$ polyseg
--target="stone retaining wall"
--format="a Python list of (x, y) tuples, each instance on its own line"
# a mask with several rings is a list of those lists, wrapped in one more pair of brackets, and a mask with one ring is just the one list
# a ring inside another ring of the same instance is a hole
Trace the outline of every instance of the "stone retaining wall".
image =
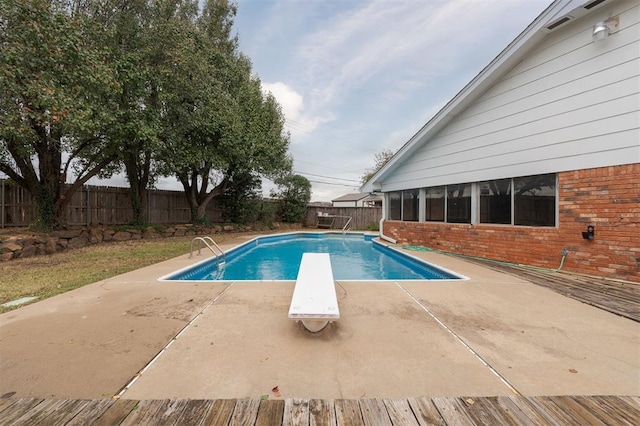
[[(226, 232), (246, 232), (256, 230), (250, 226), (238, 226), (230, 225), (209, 227), (184, 224), (161, 228), (149, 227), (144, 230), (136, 229), (119, 230), (101, 227), (85, 227), (48, 233), (33, 233), (23, 230), (0, 236), (0, 261), (5, 261), (39, 255), (47, 255), (68, 249), (78, 248), (90, 245), (113, 241), (123, 241), (174, 237), (211, 235)], [(297, 228), (300, 224), (274, 224), (274, 228), (279, 229)]]

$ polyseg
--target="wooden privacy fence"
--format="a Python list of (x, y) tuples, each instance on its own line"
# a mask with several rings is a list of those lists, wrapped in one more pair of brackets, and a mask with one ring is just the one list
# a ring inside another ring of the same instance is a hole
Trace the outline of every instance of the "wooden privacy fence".
[[(68, 224), (72, 226), (121, 225), (132, 223), (133, 213), (129, 196), (129, 188), (86, 185), (73, 195), (67, 210)], [(30, 193), (7, 180), (0, 179), (0, 227), (21, 227), (28, 226), (36, 220), (36, 204)], [(177, 224), (190, 222), (190, 208), (182, 191), (148, 190), (148, 224)], [(208, 204), (207, 213), (210, 222), (222, 222), (222, 211), (216, 205), (215, 200)]]
[[(123, 225), (131, 223), (133, 216), (128, 188), (87, 185), (73, 195), (67, 210), (68, 224), (72, 226)], [(0, 179), (0, 228), (30, 226), (36, 219), (36, 203), (28, 192), (6, 179)], [(190, 210), (183, 191), (148, 190), (148, 214), (147, 223), (152, 224), (178, 224), (190, 222)], [(367, 229), (371, 223), (378, 224), (381, 217), (381, 209), (365, 207), (324, 207), (308, 206), (303, 226), (316, 227), (318, 213), (339, 216), (349, 216), (353, 218), (350, 225), (351, 229)], [(209, 222), (223, 222), (223, 211), (214, 200), (208, 204), (207, 215)], [(341, 230), (347, 220), (343, 218), (336, 218), (334, 228)]]
[[(370, 228), (373, 224), (378, 225), (381, 218), (382, 211), (380, 207), (330, 207), (308, 206), (305, 218), (304, 217), (303, 226), (312, 227), (317, 227), (327, 223), (332, 223), (331, 229), (342, 229), (350, 216), (352, 219), (349, 225), (349, 229), (365, 230)], [(328, 217), (334, 217), (336, 220), (324, 220), (325, 215)]]

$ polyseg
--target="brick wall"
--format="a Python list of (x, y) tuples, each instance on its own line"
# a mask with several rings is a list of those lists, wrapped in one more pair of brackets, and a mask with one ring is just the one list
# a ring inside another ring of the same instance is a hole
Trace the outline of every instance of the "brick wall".
[[(568, 251), (562, 270), (640, 282), (640, 163), (628, 165), (573, 171), (558, 174), (559, 192), (559, 228), (530, 227), (478, 224), (474, 225), (460, 224), (404, 222), (387, 220), (384, 224), (384, 233), (402, 244), (422, 245), (444, 251), (553, 269), (560, 266), (563, 249)], [(595, 227), (595, 237), (592, 241), (583, 239), (582, 234), (590, 224)]]

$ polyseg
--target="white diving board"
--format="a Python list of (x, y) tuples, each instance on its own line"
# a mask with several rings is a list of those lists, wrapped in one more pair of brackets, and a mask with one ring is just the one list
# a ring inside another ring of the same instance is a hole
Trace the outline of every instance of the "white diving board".
[(295, 320), (301, 320), (305, 328), (311, 332), (320, 332), (329, 322), (340, 319), (333, 275), (331, 267), (329, 253), (303, 253), (290, 306), (288, 317)]

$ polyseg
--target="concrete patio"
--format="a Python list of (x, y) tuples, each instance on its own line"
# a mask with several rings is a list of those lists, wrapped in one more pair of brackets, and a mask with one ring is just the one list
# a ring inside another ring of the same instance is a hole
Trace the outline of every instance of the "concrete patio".
[[(281, 398), (402, 398), (424, 396), (640, 395), (640, 324), (568, 298), (518, 278), (458, 258), (430, 252), (410, 253), (470, 278), (464, 281), (364, 282), (338, 282), (337, 293), (342, 319), (314, 335), (286, 317), (294, 282), (206, 282), (186, 283), (158, 282), (156, 278), (200, 260), (183, 256), (103, 281), (0, 315), (0, 396), (81, 399), (107, 398), (117, 395), (124, 399), (206, 399), (278, 397), (272, 390), (277, 385)], [(247, 239), (241, 238), (223, 246), (223, 250)]]

